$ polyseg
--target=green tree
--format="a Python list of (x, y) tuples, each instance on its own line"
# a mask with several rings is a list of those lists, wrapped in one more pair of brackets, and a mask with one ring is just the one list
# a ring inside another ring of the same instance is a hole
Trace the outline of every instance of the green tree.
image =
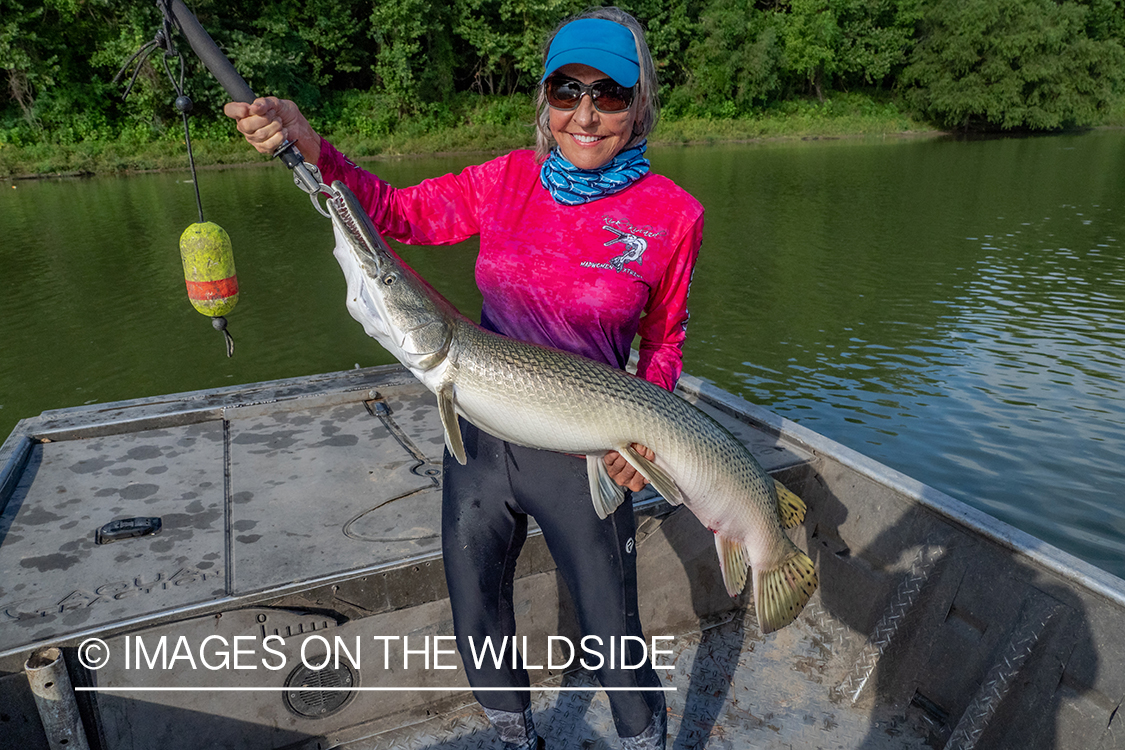
[(0, 10), (2, 14), (0, 24), (0, 69), (4, 74), (10, 99), (17, 105), (28, 125), (39, 128), (34, 109), (36, 92), (53, 83), (57, 57), (46, 41), (38, 32), (47, 11), (47, 7), (33, 2), (25, 3), (20, 0), (0, 0)]
[(1091, 122), (1111, 104), (1125, 78), (1125, 52), (1115, 39), (1094, 40), (1087, 35), (1088, 6), (1050, 0), (936, 0), (925, 12), (923, 34), (904, 73), (904, 79), (913, 86), (907, 98), (925, 116), (947, 128), (1047, 129)]
[(519, 86), (530, 90), (538, 81), (542, 59), (542, 42), (562, 18), (575, 14), (588, 5), (582, 0), (459, 0), (454, 4), (456, 19), (455, 33), (468, 45), (471, 62), (471, 87), (478, 91), (492, 93), (511, 93)]
[(778, 13), (784, 45), (783, 65), (786, 69), (807, 80), (809, 89), (815, 93), (819, 100), (823, 101), (826, 79), (833, 75), (840, 66), (839, 54), (841, 42), (841, 31), (833, 4), (826, 0), (791, 0), (788, 11)]
[(776, 8), (778, 25), (784, 44), (783, 69), (799, 80), (822, 101), (826, 90), (836, 79), (845, 85), (878, 85), (902, 69), (906, 62), (921, 14), (922, 0), (793, 0)]
[(1079, 4), (1088, 7), (1087, 21), (1086, 28), (1089, 37), (1097, 41), (1113, 39), (1125, 45), (1125, 0), (1078, 0)]
[[(617, 0), (643, 23), (661, 80), (667, 112), (729, 117), (768, 107), (796, 93), (812, 92), (823, 99), (832, 87), (893, 86), (922, 114), (947, 127), (1049, 128), (1092, 121), (1125, 94), (1125, 0)], [(403, 115), (412, 115), (421, 128), (452, 123), (467, 93), (531, 93), (539, 77), (543, 39), (558, 22), (584, 8), (589, 0), (278, 0), (264, 5), (246, 0), (189, 0), (189, 6), (257, 93), (293, 97), (313, 119), (370, 134), (391, 132)], [(178, 129), (179, 121), (159, 51), (140, 71), (128, 101), (120, 101), (124, 85), (110, 83), (115, 71), (160, 28), (160, 15), (151, 0), (0, 0), (0, 140), (14, 143), (112, 138), (122, 133), (148, 138)], [(175, 43), (183, 55), (196, 123), (226, 133), (220, 111), (227, 96), (177, 35)]]
[(518, 83), (520, 74), (515, 65), (520, 58), (521, 34), (515, 23), (503, 22), (501, 18), (499, 4), (491, 0), (463, 0), (457, 4), (456, 34), (468, 45), (476, 62), (471, 73), (471, 87), (482, 93), (510, 93)]
[(687, 51), (700, 32), (699, 17), (701, 9), (710, 6), (712, 2), (697, 2), (693, 0), (621, 0), (618, 5), (635, 16), (645, 28), (647, 43), (654, 60), (661, 86), (667, 89), (680, 85), (686, 81), (691, 69)]
[(853, 85), (868, 84), (878, 85), (896, 75), (906, 64), (907, 56), (913, 45), (916, 29), (922, 14), (922, 0), (833, 0), (836, 18), (840, 28), (837, 68), (840, 75)]
[(0, 0), (0, 74), (5, 80), (10, 105), (14, 105), (25, 129), (31, 132), (53, 131), (65, 140), (78, 140), (92, 135), (105, 133), (113, 105), (106, 96), (108, 88), (106, 80), (94, 74), (87, 50), (109, 31), (112, 21), (112, 12), (106, 0), (48, 0), (41, 2), (22, 0)]
[(416, 111), (425, 104), (441, 101), (452, 94), (454, 87), (454, 57), (451, 31), (452, 21), (450, 7), (439, 0), (382, 0), (373, 5), (370, 16), (371, 28), (370, 35), (377, 45), (375, 72), (384, 91), (402, 112)]
[(749, 112), (752, 108), (772, 101), (777, 95), (782, 84), (781, 56), (783, 50), (774, 15), (756, 7), (753, 0), (713, 0), (703, 12), (698, 23), (698, 33), (687, 49), (686, 81), (667, 97), (669, 110), (673, 113), (688, 113), (723, 116)]

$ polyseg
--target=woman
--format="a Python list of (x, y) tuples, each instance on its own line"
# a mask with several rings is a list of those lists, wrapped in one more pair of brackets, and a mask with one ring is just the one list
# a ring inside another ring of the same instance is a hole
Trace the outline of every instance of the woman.
[[(538, 98), (537, 151), (520, 151), (406, 189), (396, 189), (357, 167), (316, 134), (292, 102), (261, 98), (252, 105), (229, 103), (225, 110), (257, 150), (269, 154), (288, 137), (321, 171), (325, 182), (340, 179), (357, 195), (383, 234), (405, 243), (446, 244), (481, 235), (475, 278), (484, 298), (481, 325), (504, 335), (565, 349), (624, 369), (635, 334), (641, 335), (638, 375), (671, 391), (681, 372), (688, 288), (702, 236), (702, 206), (669, 180), (649, 173), (644, 141), (657, 119), (655, 70), (638, 22), (618, 8), (595, 8), (561, 25), (550, 38)], [(512, 591), (515, 562), (526, 536), (529, 515), (536, 519), (574, 601), (583, 636), (599, 636), (609, 665), (609, 639), (643, 635), (637, 612), (633, 509), (629, 497), (609, 518), (599, 521), (591, 503), (584, 459), (511, 445), (462, 423), (468, 463), (462, 467), (446, 453), (444, 462), (442, 544), (458, 645), (472, 688), (518, 688), (511, 691), (480, 691), (475, 694), (508, 749), (542, 748), (531, 714), (526, 671), (508, 666), (474, 668), (468, 642), (515, 635)], [(627, 750), (665, 747), (666, 715), (662, 691), (608, 691), (617, 730)], [(603, 668), (596, 673), (604, 687), (659, 687), (655, 672), (649, 665), (633, 670)], [(611, 478), (634, 492), (646, 481), (616, 452), (605, 456)], [(640, 661), (640, 653), (630, 654), (630, 665)]]

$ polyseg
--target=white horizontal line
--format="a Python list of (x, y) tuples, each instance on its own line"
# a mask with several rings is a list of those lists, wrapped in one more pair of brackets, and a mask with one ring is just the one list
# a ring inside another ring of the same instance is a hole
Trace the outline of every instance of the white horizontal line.
[(312, 687), (298, 686), (234, 687), (226, 686), (204, 687), (163, 687), (137, 686), (135, 687), (74, 687), (75, 692), (329, 692), (333, 691), (382, 692), (433, 692), (437, 691), (462, 692), (468, 690), (479, 692), (509, 691), (516, 692), (590, 692), (603, 691), (607, 692), (620, 691), (645, 692), (674, 692), (678, 689), (674, 687), (494, 687), (469, 688), (465, 686), (447, 687)]

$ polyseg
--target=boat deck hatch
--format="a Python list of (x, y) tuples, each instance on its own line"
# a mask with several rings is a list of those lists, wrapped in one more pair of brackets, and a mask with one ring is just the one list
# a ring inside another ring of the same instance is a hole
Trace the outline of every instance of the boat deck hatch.
[[(55, 646), (65, 659), (89, 732), (103, 747), (190, 750), (200, 747), (289, 750), (496, 746), (496, 738), (472, 700), (456, 651), (440, 546), (442, 430), (434, 398), (401, 368), (376, 369), (50, 412), (23, 422), (0, 449), (0, 745), (39, 750), (49, 747), (22, 666), (36, 647)], [(793, 747), (1114, 750), (1125, 748), (1125, 584), (920, 483), (705, 383), (685, 377), (679, 392), (730, 429), (771, 473), (808, 503), (808, 515), (791, 536), (815, 561), (821, 586), (795, 623), (762, 637), (748, 592), (729, 598), (716, 561), (714, 537), (686, 508), (673, 508), (651, 492), (635, 497), (639, 612), (648, 636), (669, 639), (665, 670), (671, 747)], [(531, 681), (536, 719), (552, 746), (610, 747), (615, 734), (608, 702), (587, 673), (551, 665), (557, 637), (581, 641), (570, 600), (541, 535), (532, 525), (514, 575), (513, 608)], [(114, 658), (90, 667), (79, 645), (92, 637)]]
[[(131, 625), (201, 612), (209, 605), (228, 607), (238, 600), (260, 600), (302, 585), (440, 555), (440, 478), (444, 439), (433, 396), (401, 371), (391, 378), (384, 372), (337, 375), (328, 385), (284, 380), (267, 389), (232, 389), (51, 412), (20, 424), (29, 442), (17, 463), (17, 435), (7, 443), (10, 488), (0, 520), (0, 656), (39, 642), (69, 638), (116, 625)], [(756, 435), (758, 453), (769, 470), (806, 459), (792, 449), (778, 449), (766, 435)], [(756, 434), (734, 418), (717, 412), (713, 414), (744, 438)]]

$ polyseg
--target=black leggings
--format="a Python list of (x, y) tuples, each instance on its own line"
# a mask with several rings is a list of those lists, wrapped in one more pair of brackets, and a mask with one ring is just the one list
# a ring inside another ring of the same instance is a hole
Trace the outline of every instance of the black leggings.
[[(574, 601), (582, 634), (601, 637), (604, 648), (594, 649), (595, 641), (587, 641), (588, 648), (602, 652), (606, 664), (595, 673), (603, 687), (657, 687), (660, 683), (649, 663), (637, 669), (609, 668), (609, 638), (619, 646), (621, 635), (644, 637), (638, 615), (634, 518), (630, 496), (607, 520), (598, 519), (591, 501), (585, 459), (512, 445), (461, 421), (468, 463), (463, 467), (446, 452), (444, 459), (442, 547), (458, 645), (471, 687), (529, 687), (529, 677), (523, 668), (512, 668), (509, 659), (498, 669), (490, 658), (476, 670), (468, 641), (472, 636), (479, 654), (484, 637), (491, 636), (494, 643), (505, 636), (514, 637), (513, 582), (516, 561), (526, 537), (529, 515), (534, 517)], [(657, 711), (664, 711), (663, 692), (607, 691), (617, 730), (620, 737), (634, 737), (646, 729)], [(528, 691), (486, 691), (474, 694), (480, 704), (490, 709), (517, 712), (529, 707)], [(640, 662), (641, 645), (630, 640), (629, 664)], [(589, 663), (598, 661), (575, 644), (577, 653)]]

